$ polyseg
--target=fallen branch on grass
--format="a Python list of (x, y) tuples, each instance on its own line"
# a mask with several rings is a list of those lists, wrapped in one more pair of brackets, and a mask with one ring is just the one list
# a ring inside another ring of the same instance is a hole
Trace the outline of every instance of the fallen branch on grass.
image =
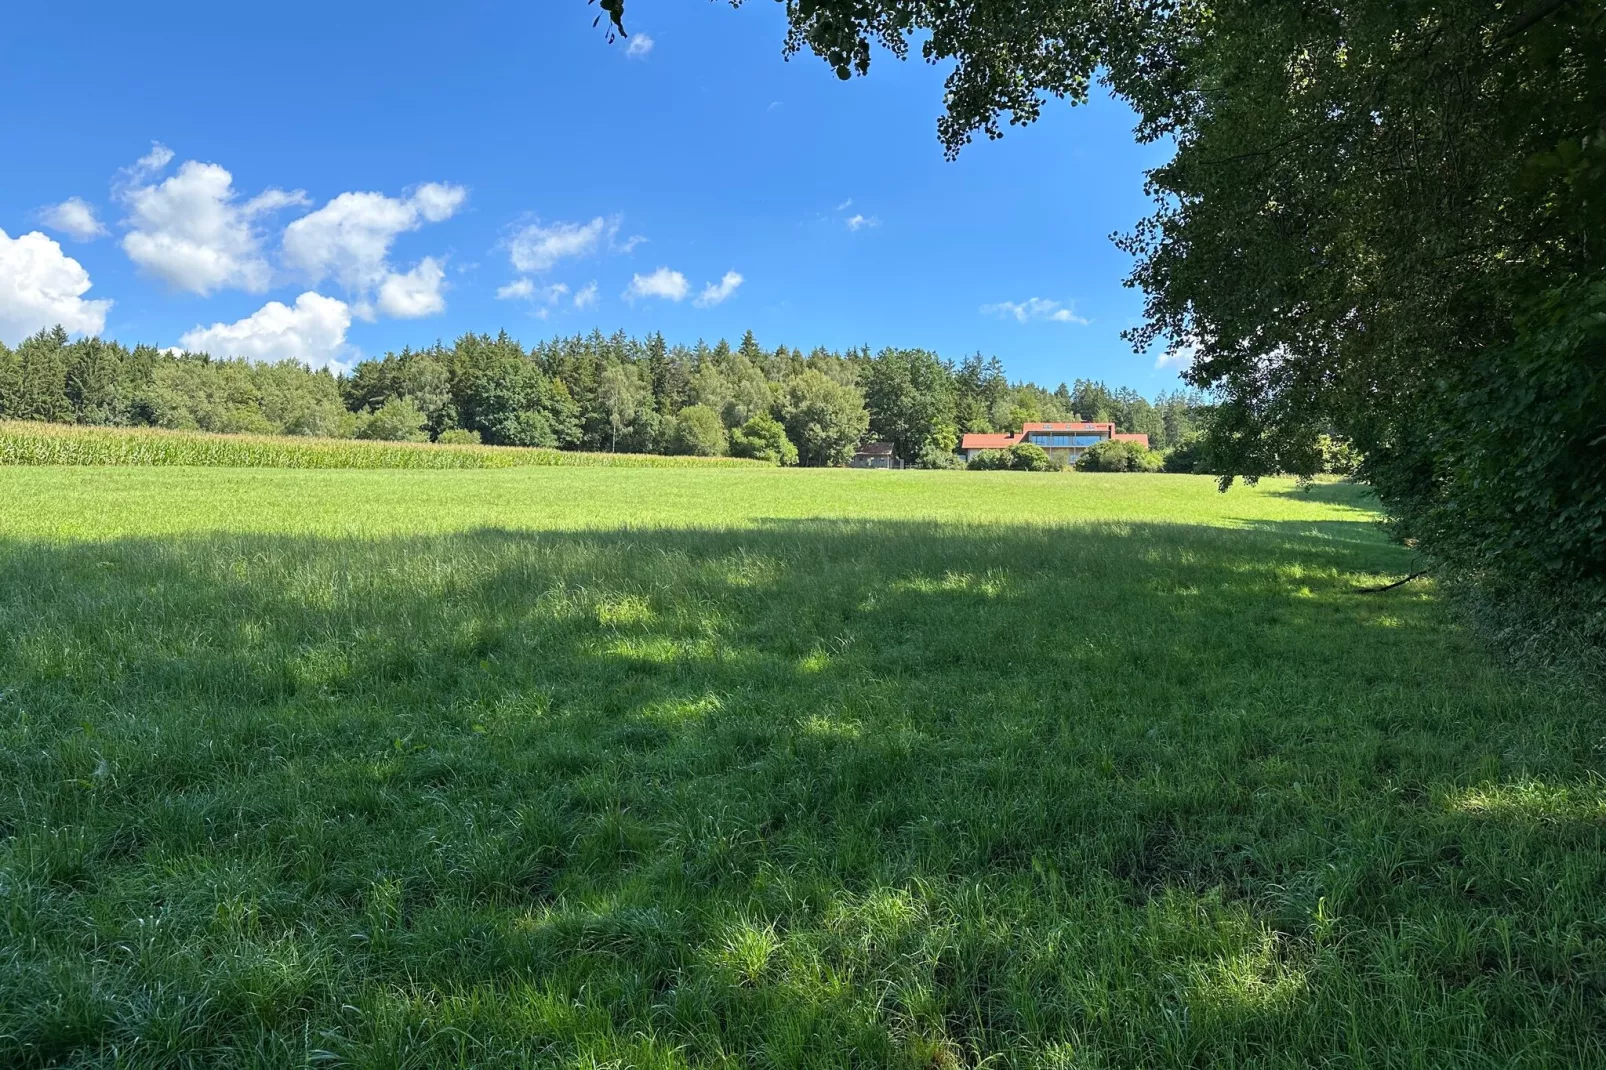
[(1380, 586), (1360, 588), (1355, 589), (1357, 593), (1369, 594), (1385, 592), (1399, 587), (1412, 581), (1427, 575), (1433, 570), (1425, 569), (1412, 573), (1397, 581)]

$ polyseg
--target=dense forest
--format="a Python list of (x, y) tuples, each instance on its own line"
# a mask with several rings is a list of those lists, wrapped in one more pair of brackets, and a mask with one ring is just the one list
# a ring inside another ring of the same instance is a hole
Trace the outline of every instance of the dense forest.
[(786, 464), (840, 465), (866, 440), (890, 441), (906, 464), (932, 467), (954, 466), (957, 441), (964, 432), (1016, 430), (1026, 421), (1111, 420), (1120, 430), (1147, 433), (1155, 449), (1169, 449), (1196, 439), (1209, 410), (1201, 395), (1178, 390), (1151, 402), (1133, 390), (1082, 379), (1053, 389), (1007, 380), (1000, 360), (975, 355), (954, 363), (921, 349), (848, 350), (764, 349), (748, 331), (739, 344), (668, 345), (659, 333), (642, 340), (597, 332), (524, 346), (507, 335), (465, 334), (449, 346), (439, 343), (360, 362), (344, 376), (294, 363), (262, 364), (88, 338), (72, 341), (60, 327), (31, 336), (13, 350), (0, 343), (0, 418), (213, 431), (536, 446), (583, 450), (756, 457)]

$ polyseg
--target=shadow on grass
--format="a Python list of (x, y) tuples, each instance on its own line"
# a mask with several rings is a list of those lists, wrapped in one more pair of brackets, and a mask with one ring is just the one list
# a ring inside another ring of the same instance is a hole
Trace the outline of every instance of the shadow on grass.
[(1297, 484), (1292, 487), (1271, 492), (1277, 497), (1347, 506), (1375, 515), (1378, 505), (1378, 498), (1369, 484), (1333, 479), (1326, 479), (1321, 481), (1305, 484)]
[[(1599, 1055), (1606, 1003), (1596, 706), (1505, 683), (1449, 628), (1429, 595), (1355, 596), (1356, 580), (1400, 571), (1409, 558), (1364, 521), (1216, 529), (1142, 523), (1043, 528), (777, 521), (754, 530), (467, 534), (388, 539), (226, 536), (65, 544), (0, 542), (0, 893), (6, 896), (0, 981), (0, 1063), (346, 1063), (377, 1066), (616, 1062), (628, 1065), (1208, 1064), (1425, 1057), (1428, 1064), (1575, 1065)], [(1568, 821), (1533, 820), (1555, 796), (1566, 800)]]

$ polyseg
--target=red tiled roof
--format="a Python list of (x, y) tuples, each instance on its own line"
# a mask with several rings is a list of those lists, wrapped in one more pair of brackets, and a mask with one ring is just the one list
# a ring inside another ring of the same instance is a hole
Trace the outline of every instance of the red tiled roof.
[(1005, 449), (1014, 444), (1017, 440), (1013, 434), (999, 433), (965, 433), (962, 438), (960, 448), (965, 450), (974, 449)]
[(1146, 449), (1150, 446), (1148, 434), (1144, 433), (1112, 433), (1112, 439), (1118, 441), (1129, 441), (1139, 443)]

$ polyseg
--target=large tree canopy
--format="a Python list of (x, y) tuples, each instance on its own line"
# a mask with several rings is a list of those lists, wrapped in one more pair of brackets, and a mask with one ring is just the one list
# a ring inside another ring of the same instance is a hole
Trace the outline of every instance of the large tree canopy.
[[(1606, 636), (1606, 4), (1601, 0), (1334, 0), (1272, 4), (1256, 0), (785, 0), (789, 21), (788, 54), (812, 49), (845, 78), (869, 72), (874, 47), (952, 64), (938, 135), (951, 155), (979, 133), (999, 137), (1003, 124), (1031, 122), (1052, 98), (1081, 102), (1100, 79), (1136, 109), (1138, 138), (1172, 140), (1176, 154), (1148, 177), (1156, 211), (1121, 241), (1137, 261), (1130, 281), (1146, 293), (1146, 323), (1130, 334), (1135, 344), (1186, 347), (1194, 356), (1186, 378), (1222, 400), (1210, 441), (1214, 462), (1243, 477), (1315, 467), (1323, 432), (1347, 435), (1365, 454), (1364, 470), (1407, 535), (1457, 571), (1529, 596), (1547, 593)], [(624, 29), (622, 0), (609, 3), (616, 28)]]

